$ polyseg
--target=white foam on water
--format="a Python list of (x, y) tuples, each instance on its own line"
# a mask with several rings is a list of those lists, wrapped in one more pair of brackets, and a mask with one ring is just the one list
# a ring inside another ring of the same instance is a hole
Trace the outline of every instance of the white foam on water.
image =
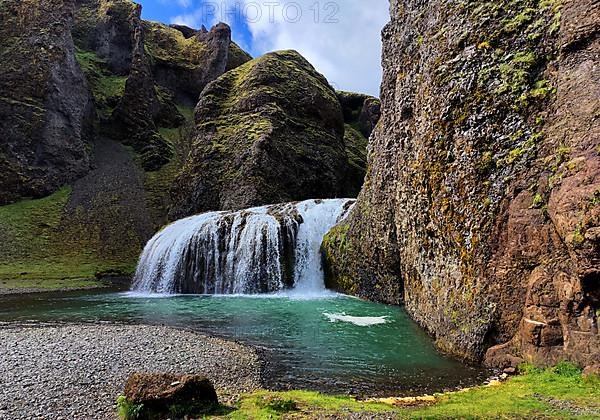
[(330, 322), (343, 322), (350, 323), (355, 325), (364, 327), (369, 326), (380, 325), (388, 323), (387, 316), (375, 317), (361, 317), (351, 316), (343, 314), (337, 314), (323, 313), (324, 316), (328, 318)]

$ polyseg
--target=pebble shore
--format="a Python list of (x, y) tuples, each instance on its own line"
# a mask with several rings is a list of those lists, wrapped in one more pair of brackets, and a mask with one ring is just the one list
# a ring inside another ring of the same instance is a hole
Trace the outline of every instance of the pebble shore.
[(165, 327), (141, 326), (108, 326), (72, 326), (29, 328), (25, 327), (11, 327), (0, 329), (0, 419), (116, 419), (116, 398), (122, 393), (126, 379), (133, 372), (162, 372), (203, 374), (212, 380), (222, 403), (232, 403), (240, 393), (260, 388), (260, 361), (254, 350), (240, 344)]

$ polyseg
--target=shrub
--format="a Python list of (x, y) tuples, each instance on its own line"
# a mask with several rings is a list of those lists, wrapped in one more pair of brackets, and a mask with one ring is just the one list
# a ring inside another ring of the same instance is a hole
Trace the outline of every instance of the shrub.
[(124, 420), (141, 420), (144, 408), (143, 404), (131, 404), (123, 394), (117, 398), (117, 408), (119, 417)]
[(266, 408), (281, 413), (285, 413), (298, 410), (297, 404), (294, 400), (290, 399), (284, 399), (277, 396), (265, 396), (260, 400), (259, 405), (262, 409)]
[(564, 361), (559, 363), (553, 368), (551, 368), (553, 373), (557, 374), (564, 377), (576, 377), (582, 375), (582, 370), (576, 365), (573, 363)]

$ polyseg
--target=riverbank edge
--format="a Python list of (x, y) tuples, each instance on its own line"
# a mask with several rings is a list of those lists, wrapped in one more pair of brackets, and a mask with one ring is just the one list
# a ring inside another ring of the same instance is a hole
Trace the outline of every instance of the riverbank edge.
[(10, 287), (3, 287), (0, 283), (0, 296), (8, 296), (32, 294), (57, 293), (64, 292), (91, 291), (124, 291), (128, 290), (132, 282), (133, 276), (120, 276), (116, 277), (86, 278), (79, 279), (82, 281), (91, 282), (90, 286), (58, 287), (41, 287), (37, 288), (27, 287), (20, 288)]

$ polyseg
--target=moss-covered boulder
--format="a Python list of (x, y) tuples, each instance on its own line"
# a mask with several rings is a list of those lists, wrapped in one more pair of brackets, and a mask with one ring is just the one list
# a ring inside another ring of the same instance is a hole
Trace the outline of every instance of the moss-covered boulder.
[(66, 0), (25, 1), (8, 0), (0, 2), (0, 204), (5, 204), (23, 197), (39, 197), (51, 193), (63, 184), (69, 182), (85, 173), (89, 168), (89, 154), (86, 146), (93, 109), (85, 78), (75, 59), (73, 42), (70, 31), (72, 26), (72, 1)]
[(125, 395), (121, 396), (117, 401), (118, 410), (121, 417), (125, 420), (145, 420), (198, 417), (208, 413), (219, 406), (218, 396), (211, 381), (205, 377), (198, 375), (179, 375), (163, 373), (150, 374), (144, 373), (134, 373), (129, 377), (125, 386)]
[(324, 198), (340, 196), (344, 193), (344, 178), (346, 167), (346, 154), (344, 148), (344, 123), (340, 105), (333, 88), (301, 55), (294, 51), (281, 51), (268, 54), (232, 70), (207, 86), (196, 109), (196, 132), (192, 152), (173, 191), (176, 205), (172, 216), (182, 216), (206, 210), (227, 209), (239, 209), (251, 206), (312, 198)]

